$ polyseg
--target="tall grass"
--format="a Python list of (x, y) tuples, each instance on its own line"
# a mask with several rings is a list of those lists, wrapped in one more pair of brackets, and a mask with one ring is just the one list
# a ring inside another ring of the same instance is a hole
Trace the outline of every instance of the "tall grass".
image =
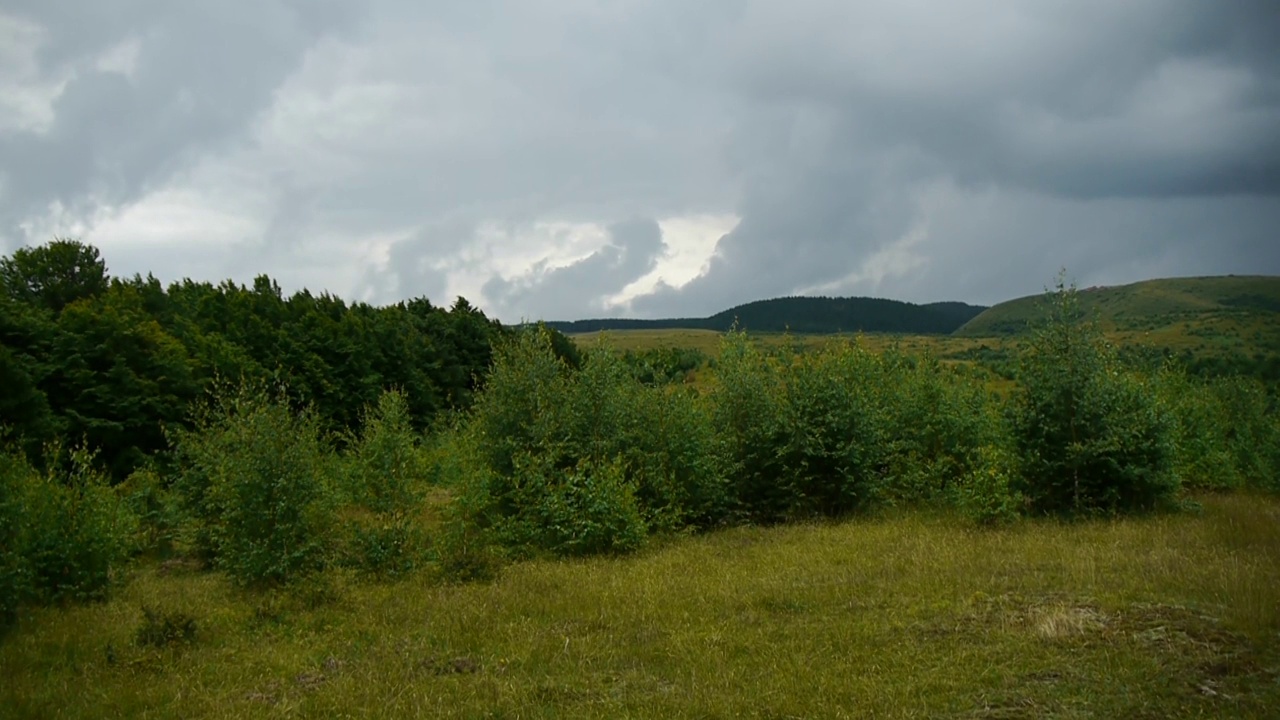
[[(1034, 521), (982, 532), (953, 517), (915, 513), (849, 522), (735, 528), (669, 542), (631, 557), (520, 563), (488, 584), (440, 585), (424, 574), (391, 584), (367, 584), (337, 572), (332, 600), (320, 605), (239, 592), (223, 575), (141, 566), (130, 583), (107, 603), (37, 611), (0, 648), (0, 709), (14, 717), (419, 717), (1271, 717), (1280, 703), (1280, 630), (1274, 609), (1280, 598), (1280, 542), (1274, 530), (1280, 507), (1272, 497), (1209, 497), (1202, 513), (1079, 522)], [(195, 623), (191, 639), (158, 646), (137, 642), (149, 610), (166, 617), (182, 612)]]

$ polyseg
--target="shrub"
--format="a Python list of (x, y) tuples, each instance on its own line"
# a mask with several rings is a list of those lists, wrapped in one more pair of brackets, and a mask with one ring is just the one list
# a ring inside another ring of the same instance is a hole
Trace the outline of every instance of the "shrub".
[(27, 502), (34, 474), (23, 456), (6, 452), (0, 455), (0, 628), (6, 627), (14, 618), (18, 608), (31, 594), (31, 567), (28, 548), (29, 540)]
[(585, 460), (568, 472), (556, 470), (539, 457), (530, 457), (521, 461), (519, 469), (521, 484), (520, 512), (503, 518), (497, 528), (498, 534), (510, 547), (543, 549), (560, 556), (577, 556), (624, 553), (640, 548), (648, 532), (635, 498), (634, 487), (625, 479), (621, 462), (601, 463)]
[(886, 379), (879, 359), (856, 344), (845, 342), (796, 358), (784, 353), (781, 359), (787, 369), (783, 395), (785, 443), (779, 448), (783, 472), (781, 478), (793, 494), (788, 514), (838, 516), (857, 509), (870, 499), (884, 476), (887, 445), (879, 391)]
[(172, 555), (183, 518), (182, 510), (177, 496), (167, 485), (161, 476), (148, 467), (134, 470), (117, 489), (126, 505), (137, 519), (137, 531), (134, 541), (135, 550), (164, 557)]
[(420, 449), (419, 436), (413, 428), (406, 396), (400, 391), (387, 391), (380, 396), (377, 406), (366, 411), (364, 423), (360, 436), (354, 442), (348, 457), (347, 488), (350, 500), (375, 512), (384, 513), (404, 512), (417, 504), (426, 472)]
[(1232, 450), (1230, 436), (1234, 432), (1223, 400), (1214, 390), (1214, 385), (1188, 376), (1180, 370), (1166, 369), (1159, 376), (1160, 397), (1172, 415), (1173, 425), (1174, 469), (1184, 486), (1206, 489), (1234, 489), (1242, 487), (1245, 481)]
[(417, 569), (425, 553), (425, 534), (409, 515), (403, 512), (387, 512), (383, 513), (356, 513), (346, 519), (343, 530), (344, 546), (343, 560), (345, 565), (377, 576), (392, 578), (403, 576)]
[(1217, 379), (1209, 384), (1222, 410), (1222, 427), (1225, 432), (1225, 444), (1241, 484), (1280, 492), (1280, 421), (1272, 408), (1264, 384), (1256, 379), (1236, 376)]
[(647, 524), (651, 529), (661, 531), (678, 531), (684, 528), (708, 528), (723, 522), (729, 511), (729, 497), (720, 466), (715, 459), (717, 438), (707, 401), (692, 391), (673, 387), (670, 391), (650, 390), (641, 394), (639, 400), (643, 406), (626, 444), (630, 451), (622, 454), (635, 476), (636, 496)]
[(347, 566), (385, 577), (401, 576), (417, 568), (424, 554), (425, 534), (414, 521), (413, 514), (420, 502), (428, 470), (420, 445), (418, 433), (413, 429), (406, 397), (399, 390), (382, 393), (376, 406), (366, 411), (364, 424), (359, 437), (354, 439), (346, 459), (345, 486), (348, 501), (352, 503), (343, 522), (343, 561)]
[(65, 454), (55, 445), (47, 451), (52, 470), (41, 475), (22, 458), (7, 454), (0, 462), (0, 520), (4, 526), (0, 531), (0, 614), (11, 620), (18, 606), (27, 600), (41, 603), (97, 599), (106, 595), (115, 570), (128, 558), (137, 522), (100, 472), (94, 469), (93, 454), (79, 448)]
[(980, 380), (944, 366), (933, 357), (911, 358), (892, 350), (884, 355), (883, 405), (887, 474), (880, 489), (879, 499), (894, 502), (951, 502), (957, 485), (969, 481), (976, 471), (989, 465), (989, 448), (1008, 446), (1011, 441), (1008, 425), (998, 411), (998, 404)]
[(1178, 489), (1178, 477), (1173, 471), (1173, 427), (1170, 415), (1158, 400), (1151, 382), (1123, 368), (1094, 323), (1082, 321), (1076, 291), (1059, 283), (1057, 291), (1049, 295), (1049, 318), (1033, 335), (1021, 353), (1020, 388), (1014, 406), (1014, 432), (1024, 473), (1015, 489), (1025, 494), (1033, 511), (1044, 513), (1116, 513), (1148, 509), (1171, 502)]
[(732, 331), (723, 338), (719, 356), (715, 359), (715, 376), (710, 395), (713, 423), (717, 434), (716, 459), (726, 479), (729, 497), (737, 514), (756, 521), (775, 522), (785, 519), (795, 504), (795, 491), (783, 484), (784, 462), (780, 450), (788, 440), (785, 416), (786, 403), (783, 393), (783, 370), (747, 340), (745, 333)]
[(198, 411), (194, 430), (179, 434), (177, 451), (183, 465), (188, 505), (194, 508), (215, 562), (241, 585), (266, 585), (286, 583), (322, 569), (331, 557), (335, 539), (336, 457), (320, 432), (318, 420), (310, 410), (294, 411), (281, 399), (271, 399), (258, 389), (242, 388), (221, 391), (210, 405)]
[(977, 461), (969, 469), (966, 475), (955, 485), (954, 494), (956, 504), (964, 516), (981, 525), (999, 525), (1015, 521), (1023, 509), (1024, 499), (1018, 491), (1014, 489), (1018, 475), (1017, 459), (1012, 449), (997, 445), (985, 445), (976, 450)]
[[(695, 396), (641, 385), (618, 354), (601, 344), (583, 353), (581, 369), (574, 371), (556, 357), (544, 332), (534, 329), (521, 334), (499, 351), (491, 376), (459, 435), (472, 449), (473, 466), (460, 474), (468, 496), (476, 500), (466, 511), (506, 545), (565, 554), (623, 551), (636, 546), (648, 527), (670, 530), (713, 522), (723, 506), (723, 491), (707, 448), (715, 438)], [(576, 521), (567, 513), (583, 513)]]
[(737, 511), (749, 521), (768, 523), (815, 514), (833, 516), (856, 510), (873, 496), (884, 474), (886, 455), (880, 389), (884, 377), (879, 359), (855, 344), (845, 342), (799, 356), (787, 348), (774, 355), (765, 354), (749, 343), (741, 332), (727, 334), (716, 367), (716, 380), (711, 393), (715, 426), (720, 435), (719, 455)]

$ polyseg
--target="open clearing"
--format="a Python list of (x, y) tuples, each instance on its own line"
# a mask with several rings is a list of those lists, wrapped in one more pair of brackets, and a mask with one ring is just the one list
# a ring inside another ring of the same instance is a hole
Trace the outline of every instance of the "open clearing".
[[(1203, 497), (1204, 512), (1084, 523), (1025, 522), (1006, 530), (978, 531), (953, 518), (917, 513), (831, 524), (735, 529), (667, 542), (630, 558), (516, 563), (491, 584), (442, 585), (425, 574), (388, 585), (332, 575), (323, 602), (234, 591), (220, 574), (146, 563), (108, 603), (33, 611), (0, 644), (0, 714), (16, 717), (851, 717), (1062, 718), (1276, 717), (1280, 702), (1280, 504), (1273, 497)], [(145, 607), (162, 614), (182, 611), (196, 621), (193, 638), (155, 646), (136, 642)]]

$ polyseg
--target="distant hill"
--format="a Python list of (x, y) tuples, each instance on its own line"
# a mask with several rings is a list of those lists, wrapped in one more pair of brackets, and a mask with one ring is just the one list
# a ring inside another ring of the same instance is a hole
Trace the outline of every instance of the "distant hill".
[[(1081, 309), (1095, 317), (1106, 330), (1116, 332), (1152, 331), (1178, 325), (1190, 335), (1205, 334), (1205, 326), (1213, 325), (1217, 335), (1234, 331), (1271, 334), (1280, 332), (1280, 276), (1215, 276), (1148, 280), (1128, 285), (1080, 289)], [(1031, 322), (1043, 315), (1042, 296), (1036, 295), (1003, 302), (985, 310), (958, 329), (954, 335), (961, 337), (997, 337), (1017, 335), (1025, 331)]]
[(796, 333), (815, 334), (870, 332), (921, 334), (950, 334), (986, 309), (958, 302), (944, 302), (921, 305), (892, 300), (860, 297), (835, 298), (829, 297), (787, 297), (746, 303), (705, 318), (685, 318), (650, 320), (624, 319), (599, 319), (572, 321), (549, 321), (547, 325), (565, 333), (587, 333), (605, 330), (670, 329), (701, 329), (725, 332), (736, 322), (739, 328), (754, 332), (781, 332), (789, 330)]

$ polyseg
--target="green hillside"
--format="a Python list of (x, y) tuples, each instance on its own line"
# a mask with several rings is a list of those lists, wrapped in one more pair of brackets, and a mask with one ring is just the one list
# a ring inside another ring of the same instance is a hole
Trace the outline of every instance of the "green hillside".
[(883, 332), (917, 334), (949, 334), (983, 311), (983, 307), (957, 302), (945, 302), (922, 305), (887, 299), (856, 297), (786, 297), (753, 302), (737, 306), (708, 317), (649, 320), (625, 319), (596, 319), (567, 322), (554, 320), (545, 324), (565, 333), (587, 333), (605, 330), (651, 330), (674, 329), (725, 331), (734, 325), (753, 332), (790, 332), (812, 334), (867, 332)]
[[(1180, 357), (1194, 372), (1212, 375), (1244, 373), (1270, 380), (1280, 380), (1280, 276), (1227, 276), (1159, 279), (1120, 286), (1081, 289), (1079, 297), (1083, 311), (1097, 320), (1111, 339), (1129, 353)], [(952, 335), (956, 338), (1013, 338), (1024, 332), (1042, 313), (1041, 296), (1032, 296), (1001, 303), (979, 314)]]
[[(1096, 316), (1106, 329), (1116, 331), (1150, 330), (1180, 323), (1227, 319), (1252, 323), (1256, 321), (1272, 322), (1280, 318), (1280, 276), (1226, 276), (1160, 279), (1119, 286), (1081, 289), (1080, 296), (1082, 310)], [(998, 337), (1021, 334), (1041, 313), (1041, 295), (1034, 295), (1004, 302), (989, 308), (963, 325), (955, 334), (962, 337)]]

